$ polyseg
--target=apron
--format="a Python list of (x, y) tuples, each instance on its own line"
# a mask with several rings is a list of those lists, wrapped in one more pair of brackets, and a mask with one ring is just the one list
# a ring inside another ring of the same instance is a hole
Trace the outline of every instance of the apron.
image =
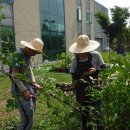
[[(92, 87), (92, 83), (93, 85), (92, 81), (89, 76), (83, 76), (84, 73), (87, 72), (88, 69), (92, 67), (93, 67), (91, 63), (92, 58), (92, 54), (90, 53), (88, 53), (88, 60), (86, 61), (80, 62), (78, 56), (76, 57), (77, 61), (76, 70), (75, 77), (76, 75), (76, 80), (79, 80), (79, 85), (78, 86), (77, 88), (76, 86), (76, 99), (79, 104), (83, 106), (89, 105), (91, 96), (87, 95), (87, 94), (89, 90), (87, 90), (88, 87)], [(95, 73), (91, 75), (93, 78), (94, 79), (98, 79), (98, 73)], [(80, 81), (80, 79), (82, 79), (86, 81), (88, 82), (86, 83), (84, 83)], [(97, 85), (97, 80), (96, 83)]]

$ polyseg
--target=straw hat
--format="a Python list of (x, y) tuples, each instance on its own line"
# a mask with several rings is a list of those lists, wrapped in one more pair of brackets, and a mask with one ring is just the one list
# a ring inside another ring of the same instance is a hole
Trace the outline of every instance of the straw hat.
[(80, 35), (79, 37), (78, 35), (77, 41), (70, 46), (69, 51), (72, 53), (83, 53), (92, 51), (96, 49), (100, 46), (100, 43), (96, 41), (92, 40), (89, 40), (89, 37), (86, 35)]
[(44, 44), (42, 40), (38, 38), (33, 39), (30, 43), (29, 41), (29, 43), (25, 41), (21, 41), (21, 43), (22, 45), (31, 49), (38, 52), (38, 53), (42, 53), (43, 48)]

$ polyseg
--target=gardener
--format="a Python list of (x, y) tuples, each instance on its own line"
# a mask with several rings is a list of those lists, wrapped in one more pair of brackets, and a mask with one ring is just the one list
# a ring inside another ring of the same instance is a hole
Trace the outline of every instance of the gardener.
[[(80, 35), (77, 39), (77, 41), (70, 46), (69, 51), (74, 54), (72, 61), (72, 65), (71, 69), (73, 81), (78, 81), (78, 83), (76, 87), (76, 99), (78, 103), (82, 106), (85, 106), (86, 110), (83, 110), (81, 115), (82, 121), (82, 130), (89, 130), (93, 129), (89, 126), (88, 127), (89, 117), (90, 119), (88, 110), (89, 111), (86, 106), (90, 106), (89, 105), (95, 106), (90, 103), (90, 96), (87, 96), (87, 92), (86, 88), (90, 87), (94, 85), (99, 87), (98, 78), (98, 73), (100, 69), (104, 69), (105, 68), (105, 64), (99, 52), (95, 51), (94, 50), (98, 48), (100, 44), (97, 41), (89, 40), (89, 37), (86, 35)], [(84, 81), (88, 81), (85, 83), (81, 83), (82, 80), (79, 79), (83, 79)], [(102, 130), (100, 126), (97, 125), (98, 130)]]
[(12, 84), (12, 93), (16, 100), (17, 106), (18, 104), (19, 111), (21, 115), (21, 123), (19, 127), (19, 130), (31, 130), (31, 129), (33, 125), (34, 117), (34, 113), (36, 102), (36, 92), (40, 87), (40, 85), (36, 83), (32, 70), (30, 61), (31, 57), (36, 55), (42, 53), (43, 48), (44, 44), (42, 40), (38, 38), (36, 38), (29, 42), (21, 41), (21, 43), (24, 47), (25, 48), (20, 48), (17, 52), (13, 54), (12, 61), (12, 65), (11, 63), (10, 69)]

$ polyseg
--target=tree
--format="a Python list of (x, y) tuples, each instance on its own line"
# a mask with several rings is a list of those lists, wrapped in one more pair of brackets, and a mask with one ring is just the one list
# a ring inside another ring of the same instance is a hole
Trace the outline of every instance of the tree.
[(125, 46), (123, 45), (124, 41), (124, 35), (125, 37), (124, 33), (127, 27), (126, 28), (127, 22), (128, 17), (129, 19), (130, 14), (128, 10), (128, 8), (123, 8), (116, 6), (113, 7), (115, 8), (111, 8), (111, 12), (112, 18), (110, 22), (110, 20), (108, 16), (109, 15), (104, 14), (106, 13), (99, 12), (95, 14), (95, 16), (97, 19), (97, 21), (102, 28), (105, 32), (108, 37), (110, 46), (113, 47), (111, 46), (116, 46), (117, 50), (121, 47)]

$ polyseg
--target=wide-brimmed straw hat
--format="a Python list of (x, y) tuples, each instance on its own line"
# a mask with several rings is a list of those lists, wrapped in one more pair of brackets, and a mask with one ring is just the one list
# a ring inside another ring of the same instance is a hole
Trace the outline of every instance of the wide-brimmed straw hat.
[(42, 52), (44, 44), (42, 40), (38, 38), (33, 39), (31, 42), (21, 41), (21, 43), (22, 45), (31, 49), (39, 53), (44, 53)]
[(96, 41), (92, 40), (89, 40), (89, 37), (86, 35), (80, 35), (79, 37), (78, 35), (77, 41), (70, 46), (69, 51), (72, 53), (83, 53), (93, 51), (96, 49), (100, 46), (100, 43)]

